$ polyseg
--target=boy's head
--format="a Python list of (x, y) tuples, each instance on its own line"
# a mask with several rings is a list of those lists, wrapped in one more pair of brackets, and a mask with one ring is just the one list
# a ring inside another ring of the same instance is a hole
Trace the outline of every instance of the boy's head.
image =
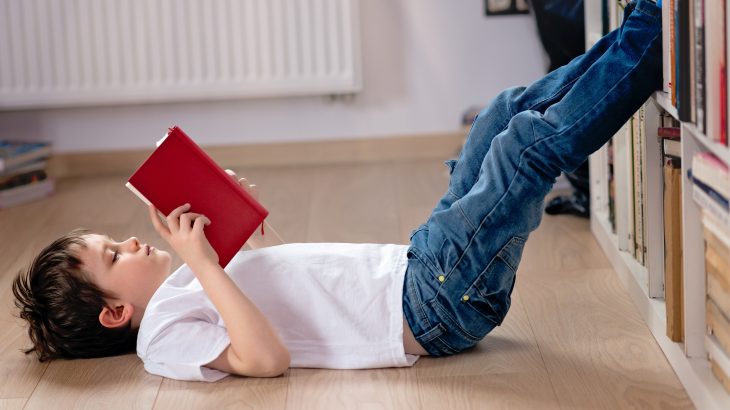
[(20, 316), (29, 323), (29, 336), (34, 346), (25, 353), (36, 352), (40, 361), (58, 358), (84, 358), (110, 356), (134, 351), (139, 324), (150, 298), (170, 272), (171, 258), (169, 253), (155, 249), (143, 244), (133, 237), (119, 243), (103, 235), (93, 234), (86, 230), (77, 229), (56, 240), (40, 252), (26, 272), (21, 272), (13, 281), (13, 292)]

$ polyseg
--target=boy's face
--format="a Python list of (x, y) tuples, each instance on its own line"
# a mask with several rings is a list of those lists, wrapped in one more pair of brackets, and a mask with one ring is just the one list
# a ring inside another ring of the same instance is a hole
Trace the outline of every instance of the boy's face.
[[(77, 249), (77, 254), (82, 263), (82, 268), (91, 275), (91, 281), (108, 293), (116, 295), (116, 299), (106, 301), (112, 308), (122, 310), (129, 309), (125, 322), (131, 319), (133, 328), (138, 326), (148, 302), (154, 293), (170, 273), (171, 257), (168, 252), (155, 249), (145, 244), (140, 243), (134, 236), (122, 242), (117, 242), (105, 235), (91, 234), (84, 237), (87, 247)], [(104, 312), (99, 320), (105, 325), (103, 318)]]

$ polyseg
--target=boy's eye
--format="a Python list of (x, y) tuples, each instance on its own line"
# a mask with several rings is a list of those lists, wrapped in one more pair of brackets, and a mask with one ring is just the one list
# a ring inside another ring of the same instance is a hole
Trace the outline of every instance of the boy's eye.
[(118, 251), (115, 251), (114, 253), (112, 262), (115, 262), (118, 258)]

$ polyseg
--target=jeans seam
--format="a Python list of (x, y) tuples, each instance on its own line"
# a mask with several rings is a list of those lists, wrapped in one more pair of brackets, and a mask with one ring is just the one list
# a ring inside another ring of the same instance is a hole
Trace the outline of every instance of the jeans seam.
[(473, 230), (478, 229), (471, 222), (464, 211), (459, 202), (454, 202), (453, 206), (454, 205), (456, 205), (459, 212), (467, 223), (471, 228)]
[(424, 310), (423, 309), (423, 305), (420, 299), (416, 297), (415, 285), (412, 277), (408, 285), (411, 298), (415, 303), (416, 305), (415, 307), (416, 313), (421, 321), (426, 323), (426, 328), (430, 328), (431, 324)]
[[(536, 102), (526, 109), (529, 110), (534, 110), (534, 108), (548, 100), (555, 98), (558, 95), (567, 87), (572, 87), (573, 84), (577, 81), (580, 76), (577, 76), (569, 81), (568, 83), (564, 84), (561, 88), (551, 95), (550, 96)], [(589, 68), (590, 68), (590, 64), (589, 67), (583, 70), (581, 74), (585, 72)]]

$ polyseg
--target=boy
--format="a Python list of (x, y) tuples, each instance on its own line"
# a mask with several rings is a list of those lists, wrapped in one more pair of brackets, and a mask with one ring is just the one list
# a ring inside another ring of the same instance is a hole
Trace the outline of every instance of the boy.
[(349, 244), (287, 244), (240, 252), (223, 271), (217, 264), (217, 257), (204, 236), (204, 228), (211, 221), (183, 205), (166, 216), (166, 224), (161, 223), (154, 208), (149, 209), (154, 228), (186, 263), (170, 275), (170, 255), (139, 243), (135, 237), (119, 243), (103, 236), (74, 231), (40, 252), (26, 274), (17, 277), (12, 287), (21, 316), (30, 323), (29, 334), (41, 361), (61, 357), (93, 357), (124, 353), (135, 349), (149, 372), (178, 379), (215, 381), (229, 373), (264, 377), (280, 375), (289, 367), (364, 368), (413, 365), (419, 355), (450, 356), (473, 346), (503, 320), (508, 310), (518, 264), (526, 238), (540, 224), (543, 200), (561, 171), (571, 171), (608, 140), (661, 84), (661, 10), (652, 1), (640, 0), (627, 6), (623, 25), (600, 40), (589, 51), (526, 88), (507, 89), (477, 116), (458, 160), (447, 161), (451, 175), (449, 187), (425, 223), (412, 232), (410, 245)]

